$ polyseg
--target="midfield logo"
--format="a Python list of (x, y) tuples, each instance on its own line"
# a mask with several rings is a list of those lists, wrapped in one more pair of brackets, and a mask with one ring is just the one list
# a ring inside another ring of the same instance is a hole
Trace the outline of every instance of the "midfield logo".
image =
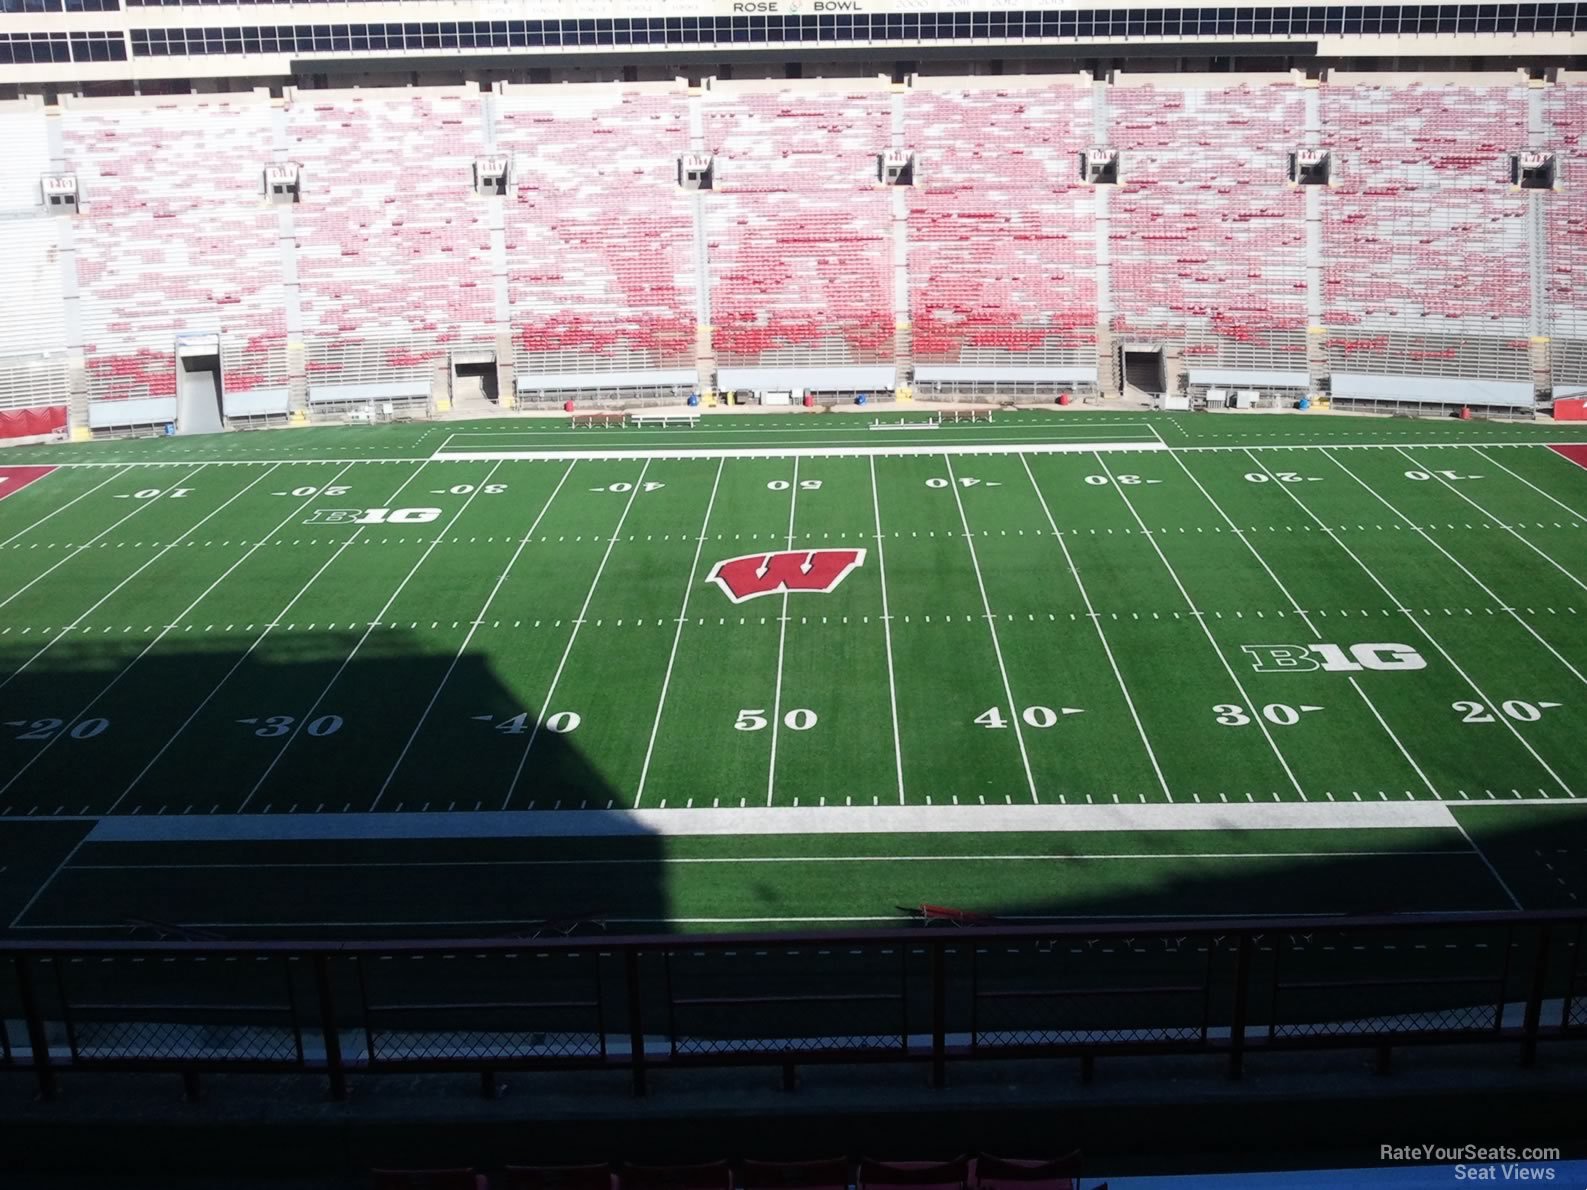
[(707, 579), (717, 583), (732, 602), (739, 603), (764, 595), (805, 592), (831, 593), (850, 572), (863, 563), (866, 551), (862, 549), (815, 549), (752, 554), (721, 561), (716, 564)]

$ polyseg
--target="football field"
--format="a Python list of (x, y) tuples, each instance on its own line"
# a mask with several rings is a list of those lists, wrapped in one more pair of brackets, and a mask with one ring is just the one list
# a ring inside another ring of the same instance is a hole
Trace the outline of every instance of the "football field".
[(1293, 416), (997, 411), (991, 423), (929, 425), (925, 407), (879, 415), (707, 416), (694, 428), (572, 428), (561, 419), (298, 430), (14, 450), (0, 456), (0, 917), (19, 936), (94, 937), (157, 921), (234, 937), (497, 933), (584, 919), (626, 932), (884, 923), (926, 903), (1021, 920), (1578, 907), (1587, 891), (1587, 454), (1572, 427)]

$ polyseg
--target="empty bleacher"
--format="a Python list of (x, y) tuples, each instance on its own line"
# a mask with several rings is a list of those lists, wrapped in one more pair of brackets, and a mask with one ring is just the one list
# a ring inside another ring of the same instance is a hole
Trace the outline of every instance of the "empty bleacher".
[[(704, 103), (704, 144), (718, 164), (706, 216), (715, 354), (727, 376), (721, 387), (892, 388), (894, 337), (890, 195), (876, 180), (876, 155), (889, 146), (889, 93), (878, 85), (850, 91), (791, 89), (775, 84), (746, 84), (746, 89), (711, 92)], [(777, 381), (778, 368), (792, 368), (787, 384)]]
[(56, 222), (34, 215), (39, 206), (39, 175), (49, 169), (49, 155), (41, 104), (29, 103), (0, 104), (0, 157), (7, 165), (0, 173), (0, 308), (6, 312), (0, 320), (0, 414), (15, 413), (17, 417), (0, 419), (0, 437), (21, 437), (38, 410), (63, 408), (67, 401), (66, 341)]
[(1554, 361), (1553, 370), (1557, 395), (1565, 395), (1561, 390), (1587, 391), (1587, 204), (1582, 198), (1587, 186), (1587, 88), (1558, 88), (1545, 96), (1545, 125), (1563, 160), (1562, 188), (1556, 201), (1546, 201), (1547, 289)]
[(301, 93), (285, 106), (286, 158), (302, 167), (301, 201), (290, 207), (294, 233), (311, 407), (379, 399), (428, 399), (435, 374), (444, 373), (451, 350), (492, 351), (494, 316), (487, 203), (473, 194), (472, 167), (482, 148), (482, 97), (476, 89), (399, 89)]
[(78, 175), (83, 214), (72, 219), (91, 425), (104, 427), (174, 419), (177, 378), (174, 342), (177, 334), (213, 334), (226, 338), (226, 390), (239, 394), (250, 389), (275, 386), (285, 398), (285, 353), (269, 345), (286, 337), (283, 283), (273, 215), (260, 207), (260, 179), (270, 139), (271, 110), (267, 98), (239, 95), (209, 99), (77, 100), (63, 103), (59, 119), (64, 167)]
[[(344, 409), (397, 399), (422, 409), (446, 389), (452, 365), (500, 365), (524, 400), (559, 401), (572, 393), (675, 399), (716, 376), (718, 387), (885, 392), (912, 372), (922, 393), (987, 384), (1029, 393), (1097, 379), (1099, 346), (1172, 350), (1191, 378), (1290, 378), (1297, 389), (1331, 379), (1336, 398), (1530, 407), (1535, 382), (1547, 383), (1547, 338), (1558, 385), (1587, 386), (1587, 219), (1580, 213), (1587, 90), (1568, 73), (1547, 85), (1504, 74), (1425, 77), (1336, 75), (1318, 84), (1289, 76), (917, 79), (908, 86), (820, 80), (543, 86), (403, 87), (61, 101), (0, 104), (0, 144), (10, 160), (0, 198), (0, 286), (9, 314), (0, 336), (0, 409), (61, 406), (76, 382), (87, 425), (103, 428), (170, 421), (178, 389), (177, 337), (214, 338), (229, 418)], [(1525, 192), (1511, 183), (1511, 155), (1531, 145), (1560, 155), (1560, 189)], [(1287, 157), (1308, 137), (1333, 155), (1331, 184), (1301, 188), (1286, 178)], [(79, 178), (81, 212), (52, 218), (40, 195), (40, 177), (57, 171)], [(1080, 178), (1079, 151), (1100, 142), (1120, 151), (1119, 185), (1090, 186)], [(678, 157), (694, 151), (714, 161), (711, 187), (694, 192), (678, 185)], [(912, 186), (879, 182), (877, 155), (892, 147), (914, 154)], [(272, 202), (262, 181), (269, 164), (300, 167), (296, 201)], [(503, 198), (478, 192), (474, 170), (486, 159), (510, 163)]]
[(908, 195), (909, 291), (913, 354), (919, 387), (986, 381), (1004, 388), (1096, 380), (1096, 253), (1093, 193), (1077, 177), (1076, 149), (1091, 139), (1090, 87), (1074, 82), (1012, 90), (988, 79), (981, 87), (924, 82), (904, 103), (904, 143), (920, 151), (919, 176)]
[(593, 86), (555, 89), (508, 86), (499, 100), (496, 151), (515, 155), (518, 167), (512, 199), (506, 206), (506, 252), (513, 338), (520, 393), (555, 396), (569, 389), (608, 389), (640, 393), (695, 387), (696, 295), (692, 197), (676, 185), (676, 158), (689, 144), (686, 97), (672, 86)]
[(1297, 145), (1304, 122), (1303, 91), (1290, 81), (1216, 86), (1156, 83), (1115, 87), (1108, 95), (1110, 141), (1120, 154), (1121, 185), (1111, 194), (1110, 229), (1115, 335), (1132, 342), (1182, 344), (1187, 367), (1240, 372), (1305, 373), (1305, 236), (1301, 191), (1285, 181), (1286, 153)]
[(1527, 266), (1529, 197), (1509, 186), (1510, 155), (1527, 144), (1526, 90), (1512, 74), (1452, 84), (1379, 85), (1360, 78), (1336, 80), (1321, 91), (1325, 139), (1342, 163), (1323, 205), (1324, 308), (1336, 394), (1368, 397), (1392, 392), (1453, 391), (1456, 381), (1499, 382), (1467, 390), (1472, 404), (1531, 402), (1528, 368), (1529, 287)]

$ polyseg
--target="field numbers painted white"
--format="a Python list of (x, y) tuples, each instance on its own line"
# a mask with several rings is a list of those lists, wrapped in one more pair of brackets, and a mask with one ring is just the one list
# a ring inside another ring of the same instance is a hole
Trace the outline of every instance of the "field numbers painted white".
[[(1273, 471), (1272, 478), (1282, 483), (1318, 482), (1322, 477), (1312, 476), (1303, 476), (1296, 472), (1290, 471)], [(1262, 472), (1248, 472), (1243, 476), (1248, 482), (1257, 483), (1269, 482), (1269, 474)]]
[[(1162, 483), (1162, 479), (1146, 478), (1131, 474), (1119, 474), (1111, 480), (1122, 486), (1128, 486), (1149, 485)], [(1106, 475), (1088, 475), (1084, 478), (1086, 483), (1095, 486), (1105, 486), (1110, 483), (1110, 477)]]
[[(467, 483), (454, 485), (446, 489), (434, 489), (431, 494), (471, 495), (477, 490), (475, 485)], [(479, 487), (479, 491), (484, 494), (501, 494), (507, 490), (507, 485), (503, 483), (488, 483)]]
[[(1292, 706), (1274, 703), (1261, 707), (1261, 717), (1275, 726), (1294, 726), (1305, 713), (1321, 711), (1324, 707), (1313, 705)], [(1213, 707), (1216, 722), (1225, 726), (1242, 726), (1251, 724), (1252, 719), (1246, 708), (1238, 704), (1218, 704)]]
[[(65, 721), (58, 718), (40, 718), (42, 719), (9, 721), (4, 725), (26, 729), (14, 738), (20, 741), (48, 741), (61, 734)], [(90, 718), (78, 721), (64, 733), (65, 737), (75, 740), (93, 739), (102, 734), (110, 727), (110, 721), (105, 718)]]
[[(1499, 707), (1507, 718), (1522, 722), (1537, 722), (1546, 710), (1556, 708), (1563, 704), (1548, 701), (1530, 702), (1522, 700), (1505, 700)], [(1492, 723), (1497, 721), (1491, 710), (1479, 701), (1458, 701), (1451, 704), (1452, 709), (1462, 714), (1461, 723), (1472, 724)]]
[(401, 525), (430, 523), (440, 518), (443, 511), (439, 508), (403, 508), (393, 509), (378, 508), (365, 510), (351, 509), (316, 509), (304, 520), (303, 524)]
[(176, 487), (167, 491), (157, 488), (146, 488), (137, 490), (130, 494), (124, 493), (117, 494), (114, 498), (123, 499), (152, 500), (164, 494), (171, 498), (182, 498), (190, 495), (195, 489), (184, 487)]
[[(476, 720), (492, 722), (494, 730), (502, 734), (516, 736), (531, 732), (535, 726), (534, 717), (528, 712), (522, 712), (495, 722), (495, 716), (489, 714), (474, 716)], [(578, 713), (570, 711), (560, 711), (548, 716), (541, 725), (546, 729), (556, 734), (567, 734), (577, 729), (583, 721)]]
[[(744, 731), (760, 731), (768, 726), (767, 712), (765, 708), (746, 708), (740, 710), (733, 725), (735, 730)], [(794, 708), (785, 713), (782, 718), (783, 725), (790, 730), (799, 731), (809, 730), (817, 724), (818, 716), (814, 711), (807, 708)]]
[[(1038, 705), (1025, 707), (1019, 717), (1028, 726), (1039, 729), (1051, 728), (1057, 723), (1060, 717), (1083, 713), (1083, 708), (1063, 707), (1056, 709)], [(1010, 725), (999, 706), (993, 706), (972, 721), (988, 729), (1005, 729)]]
[(1406, 478), (1417, 481), (1428, 481), (1436, 476), (1446, 480), (1455, 481), (1481, 479), (1482, 475), (1463, 474), (1453, 470), (1435, 470), (1431, 472), (1419, 470), (1408, 470), (1404, 473)]
[[(250, 717), (237, 720), (239, 724), (256, 727), (253, 733), (258, 738), (277, 738), (287, 735), (296, 721), (296, 717), (289, 715), (273, 715), (260, 717)], [(337, 733), (344, 724), (343, 717), (326, 713), (311, 720), (304, 726), (305, 733), (317, 739)]]
[(336, 485), (332, 484), (322, 488), (314, 486), (301, 486), (293, 489), (289, 492), (273, 493), (276, 495), (300, 498), (312, 497), (317, 495), (332, 496), (346, 495), (350, 489), (348, 485)]
[[(806, 479), (798, 481), (798, 489), (808, 491), (820, 490), (824, 481), (818, 479)], [(772, 480), (767, 483), (767, 489), (773, 491), (788, 491), (793, 486), (789, 480)]]
[[(619, 481), (606, 486), (591, 488), (591, 492), (629, 493), (635, 491), (635, 484), (624, 481)], [(657, 481), (645, 481), (639, 485), (639, 490), (643, 492), (652, 492), (664, 487), (665, 483)]]
[(1320, 642), (1311, 644), (1240, 646), (1252, 658), (1254, 671), (1262, 673), (1306, 672), (1320, 669), (1331, 672), (1355, 672), (1366, 670), (1383, 672), (1420, 670), (1426, 668), (1426, 661), (1415, 649), (1400, 643), (1360, 643), (1348, 646)]
[[(959, 476), (956, 483), (963, 488), (978, 486), (994, 487), (1002, 486), (1001, 481), (983, 481), (975, 477), (965, 476)], [(939, 489), (946, 489), (950, 487), (953, 481), (943, 477), (935, 477), (926, 479), (925, 483), (928, 488)]]

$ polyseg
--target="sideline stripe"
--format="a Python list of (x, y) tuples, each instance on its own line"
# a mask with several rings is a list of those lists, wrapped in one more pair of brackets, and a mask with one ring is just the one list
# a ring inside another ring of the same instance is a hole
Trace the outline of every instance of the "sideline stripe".
[(613, 450), (472, 450), (432, 454), (430, 461), (503, 461), (526, 460), (563, 461), (578, 459), (632, 461), (677, 458), (695, 459), (806, 458), (968, 455), (1003, 455), (1069, 453), (1089, 454), (1098, 451), (1161, 451), (1169, 448), (1152, 439), (1134, 439), (1118, 442), (1065, 442), (1002, 444), (947, 444), (933, 443), (862, 446), (710, 447), (682, 446), (674, 450), (617, 449)]
[(80, 863), (60, 866), (62, 871), (86, 872), (317, 870), (524, 868), (557, 867), (689, 865), (697, 866), (795, 864), (984, 862), (988, 861), (1052, 863), (1107, 862), (1372, 858), (1415, 859), (1428, 857), (1476, 859), (1470, 848), (1452, 849), (1405, 849), (1314, 851), (1257, 851), (1046, 853), (976, 853), (929, 855), (896, 854), (745, 856), (711, 856), (653, 857), (581, 855), (563, 858), (549, 857), (516, 859), (428, 860), (209, 861), (140, 863)]
[(263, 815), (133, 815), (102, 819), (88, 837), (92, 843), (203, 842), (568, 837), (952, 833), (1377, 829), (1420, 827), (1455, 828), (1456, 819), (1445, 802), (1196, 804), (943, 806), (795, 807), (645, 810), (614, 812), (573, 810)]

